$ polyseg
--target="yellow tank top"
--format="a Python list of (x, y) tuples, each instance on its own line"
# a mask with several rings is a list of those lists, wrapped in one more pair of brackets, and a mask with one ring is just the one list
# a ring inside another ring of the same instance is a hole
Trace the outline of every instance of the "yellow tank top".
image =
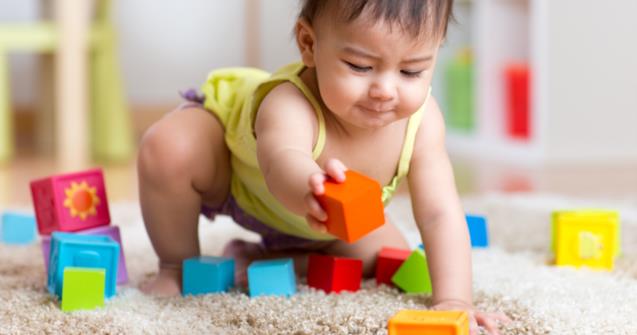
[[(288, 210), (269, 192), (256, 158), (256, 140), (254, 136), (253, 127), (256, 113), (265, 96), (276, 86), (285, 82), (290, 82), (300, 90), (315, 109), (318, 122), (318, 137), (312, 154), (315, 160), (319, 157), (325, 145), (326, 135), (324, 116), (319, 103), (299, 77), (305, 66), (301, 63), (293, 63), (282, 68), (271, 75), (261, 70), (250, 68), (228, 68), (212, 71), (201, 89), (205, 96), (204, 106), (218, 117), (225, 129), (225, 140), (231, 153), (231, 165), (232, 169), (231, 192), (237, 203), (244, 211), (267, 225), (284, 233), (308, 239), (323, 240), (332, 240), (333, 236), (315, 231), (310, 228), (303, 217), (295, 214)], [(389, 184), (382, 188), (382, 200), (386, 206), (395, 192), (400, 181), (407, 175), (417, 130), (427, 101), (409, 119), (402, 150), (396, 173)]]

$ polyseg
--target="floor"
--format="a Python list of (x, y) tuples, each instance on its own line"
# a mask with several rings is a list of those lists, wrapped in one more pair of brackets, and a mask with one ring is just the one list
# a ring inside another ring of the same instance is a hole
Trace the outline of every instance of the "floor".
[[(458, 189), (461, 195), (478, 194), (493, 192), (532, 192), (553, 193), (565, 195), (595, 197), (620, 197), (634, 193), (637, 189), (637, 165), (599, 165), (548, 167), (537, 167), (533, 168), (504, 163), (481, 160), (469, 160), (458, 157), (452, 157)], [(17, 156), (13, 161), (0, 165), (0, 208), (12, 206), (30, 206), (29, 182), (35, 179), (62, 172), (50, 155), (38, 154), (34, 148), (34, 142), (27, 133), (33, 128), (32, 121), (22, 119), (16, 122), (23, 131), (16, 141), (18, 143)], [(134, 156), (129, 162), (117, 164), (94, 164), (104, 169), (107, 186), (109, 201), (137, 201), (137, 181)], [(138, 139), (146, 128), (162, 115), (161, 111), (168, 110), (167, 106), (166, 107), (138, 108), (134, 114), (135, 131)], [(406, 182), (401, 191), (406, 192)]]

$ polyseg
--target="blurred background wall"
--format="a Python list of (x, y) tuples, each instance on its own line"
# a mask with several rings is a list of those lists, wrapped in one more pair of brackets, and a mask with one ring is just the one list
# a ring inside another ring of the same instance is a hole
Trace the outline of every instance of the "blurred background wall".
[[(198, 85), (204, 80), (208, 71), (216, 67), (246, 65), (245, 46), (245, 19), (246, 7), (252, 1), (199, 0), (161, 1), (145, 0), (121, 0), (113, 2), (114, 18), (119, 34), (119, 50), (128, 96), (132, 105), (157, 104), (168, 104), (177, 102), (177, 90)], [(296, 58), (296, 52), (291, 35), (298, 2), (294, 0), (267, 0), (256, 4), (261, 6), (259, 34), (263, 41), (259, 61), (264, 68), (271, 70)], [(38, 56), (30, 54), (15, 54), (10, 56), (12, 93), (16, 104), (24, 105), (33, 102), (38, 74), (37, 61)], [(42, 2), (54, 0), (0, 0), (0, 22), (38, 21)]]
[[(450, 131), (449, 142), (450, 151), (465, 156), (491, 156), (517, 162), (546, 163), (608, 161), (637, 161), (637, 132), (630, 131), (637, 122), (637, 95), (630, 93), (637, 81), (637, 22), (631, 17), (637, 10), (637, 0), (609, 0), (602, 5), (593, 0), (455, 0), (456, 22), (450, 26), (448, 38), (441, 52), (433, 86), (435, 94), (446, 115)], [(228, 66), (258, 66), (270, 71), (299, 58), (291, 34), (299, 4), (299, 0), (183, 0), (177, 1), (113, 0), (113, 16), (119, 36), (119, 55), (128, 101), (134, 114), (151, 109), (166, 111), (179, 102), (178, 91), (190, 87), (198, 87), (211, 69)], [(12, 54), (10, 58), (11, 86), (15, 105), (26, 106), (37, 99), (38, 55)], [(38, 21), (43, 3), (55, 0), (0, 0), (0, 22)]]

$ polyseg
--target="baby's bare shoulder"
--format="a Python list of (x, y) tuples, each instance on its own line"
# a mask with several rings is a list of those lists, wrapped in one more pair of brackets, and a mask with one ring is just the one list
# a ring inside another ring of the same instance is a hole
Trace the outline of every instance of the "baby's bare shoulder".
[(314, 112), (311, 104), (300, 90), (296, 86), (289, 82), (284, 82), (273, 88), (264, 98), (259, 107), (259, 113), (264, 112), (268, 114), (274, 112), (278, 115), (291, 113), (295, 115), (304, 114), (308, 112)]
[(255, 131), (257, 134), (266, 130), (277, 131), (282, 131), (289, 134), (302, 131), (306, 134), (313, 135), (306, 129), (313, 129), (317, 128), (317, 121), (315, 113), (311, 104), (299, 89), (289, 82), (285, 82), (276, 86), (265, 96), (258, 109), (255, 118)]
[(439, 106), (435, 98), (432, 96), (428, 101), (425, 107), (424, 113), (416, 135), (414, 146), (414, 158), (425, 155), (433, 150), (444, 150), (445, 144), (445, 124), (443, 116)]

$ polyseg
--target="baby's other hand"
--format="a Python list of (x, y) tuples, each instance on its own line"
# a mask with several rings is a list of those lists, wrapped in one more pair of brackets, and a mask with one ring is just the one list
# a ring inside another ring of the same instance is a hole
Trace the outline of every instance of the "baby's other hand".
[(490, 335), (499, 335), (500, 333), (498, 329), (498, 323), (506, 324), (512, 321), (502, 312), (494, 313), (484, 312), (475, 310), (471, 305), (461, 301), (453, 300), (439, 302), (432, 307), (433, 310), (442, 310), (446, 311), (457, 310), (463, 310), (467, 312), (469, 316), (470, 328), (470, 335), (477, 335), (479, 330), (477, 326), (482, 326)]
[(325, 173), (314, 173), (309, 178), (309, 184), (310, 192), (305, 197), (305, 202), (307, 210), (306, 219), (312, 229), (322, 232), (327, 232), (327, 229), (324, 223), (327, 219), (327, 215), (315, 197), (323, 194), (325, 191), (324, 186), (324, 182), (329, 178), (340, 183), (345, 181), (345, 173), (347, 170), (346, 166), (338, 159), (327, 159), (324, 169)]

